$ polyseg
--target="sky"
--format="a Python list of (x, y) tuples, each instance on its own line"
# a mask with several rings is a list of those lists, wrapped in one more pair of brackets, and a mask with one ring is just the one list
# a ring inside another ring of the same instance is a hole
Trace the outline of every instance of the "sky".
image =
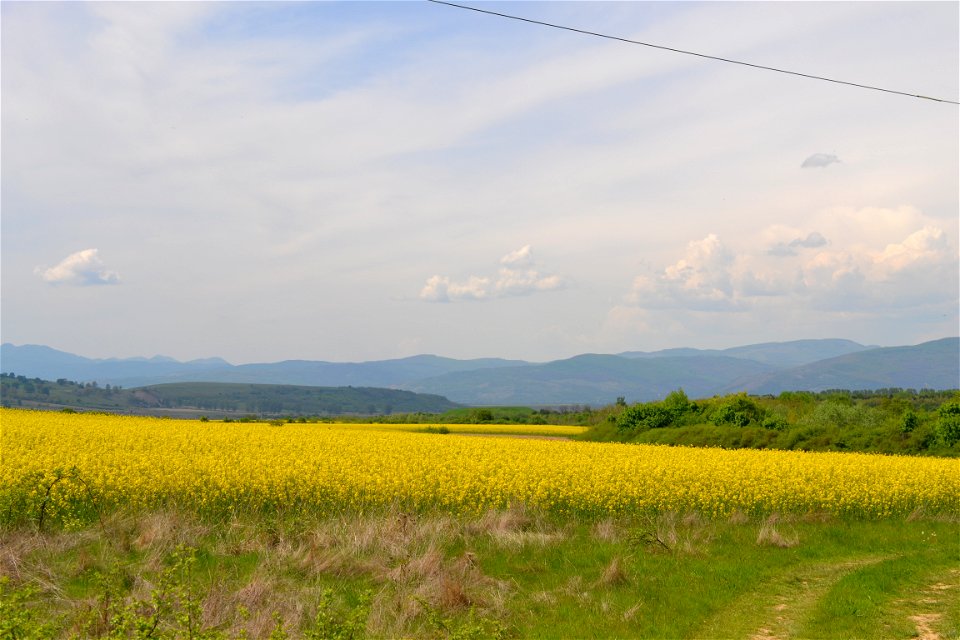
[[(0, 333), (4, 343), (41, 344), (89, 357), (169, 356), (182, 360), (218, 356), (235, 363), (287, 360), (367, 361), (429, 353), (456, 358), (498, 357), (545, 361), (577, 355), (683, 347), (720, 348), (771, 341), (838, 337), (886, 347), (958, 335), (960, 107), (761, 70), (544, 27), (428, 2), (218, 2), (112, 3), (2, 2), (2, 15), (2, 214)], [(680, 49), (956, 101), (960, 74), (960, 5), (955, 2), (510, 2), (473, 6)]]

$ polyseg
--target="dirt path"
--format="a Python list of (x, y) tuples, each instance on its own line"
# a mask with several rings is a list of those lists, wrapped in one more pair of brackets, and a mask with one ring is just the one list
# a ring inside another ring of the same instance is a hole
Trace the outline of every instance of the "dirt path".
[(943, 636), (939, 633), (938, 629), (945, 614), (945, 610), (951, 606), (956, 607), (960, 596), (960, 569), (953, 569), (941, 580), (937, 580), (915, 594), (913, 598), (897, 603), (906, 605), (913, 614), (909, 616), (909, 620), (915, 625), (918, 640), (942, 640)]
[(796, 636), (798, 626), (816, 606), (820, 600), (838, 580), (849, 573), (887, 559), (887, 557), (866, 557), (841, 562), (800, 566), (760, 585), (753, 591), (742, 596), (723, 612), (705, 624), (700, 634), (704, 637), (715, 637), (719, 634), (726, 636), (759, 640), (783, 640)]

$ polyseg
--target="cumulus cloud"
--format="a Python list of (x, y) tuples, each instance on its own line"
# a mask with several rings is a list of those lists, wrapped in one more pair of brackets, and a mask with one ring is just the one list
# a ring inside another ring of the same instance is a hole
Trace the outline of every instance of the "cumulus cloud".
[[(696, 311), (738, 311), (764, 304), (842, 312), (867, 312), (943, 303), (956, 298), (958, 255), (948, 233), (927, 218), (923, 226), (904, 227), (904, 218), (909, 217), (915, 223), (923, 218), (905, 210), (888, 217), (897, 223), (888, 225), (882, 234), (872, 235), (853, 223), (861, 219), (863, 211), (851, 210), (834, 219), (830, 244), (822, 233), (814, 231), (803, 235), (794, 230), (778, 229), (771, 232), (783, 239), (766, 251), (754, 248), (767, 243), (753, 243), (748, 239), (735, 250), (728, 247), (714, 233), (688, 244), (682, 258), (676, 262), (637, 277), (623, 301), (629, 306), (645, 309), (672, 309)], [(840, 215), (837, 210), (830, 210), (833, 217)], [(848, 225), (852, 231), (841, 233)], [(829, 224), (824, 219), (816, 224)]]
[(801, 165), (801, 168), (824, 168), (834, 163), (841, 163), (840, 159), (834, 154), (815, 153), (805, 159)]
[(98, 249), (92, 248), (79, 251), (69, 255), (58, 264), (49, 268), (37, 267), (34, 272), (48, 283), (56, 285), (63, 284), (82, 286), (118, 284), (120, 279), (117, 272), (106, 269), (98, 254)]
[(710, 234), (701, 240), (689, 242), (683, 258), (655, 274), (638, 276), (634, 281), (631, 298), (636, 304), (646, 307), (682, 307), (700, 309), (718, 309), (736, 306), (732, 274), (734, 256), (723, 244), (715, 234)]
[(437, 302), (449, 302), (453, 300), (479, 300), (488, 297), (490, 288), (490, 278), (471, 276), (467, 281), (459, 283), (452, 281), (449, 277), (434, 275), (428, 279), (420, 294), (422, 300)]
[(420, 299), (432, 302), (450, 302), (460, 300), (479, 300), (509, 296), (524, 295), (561, 288), (564, 282), (558, 275), (541, 273), (536, 267), (529, 244), (503, 256), (500, 261), (501, 267), (495, 276), (469, 276), (466, 280), (458, 282), (446, 276), (434, 275), (427, 280), (419, 295)]
[(926, 227), (911, 234), (901, 242), (889, 244), (879, 253), (874, 258), (874, 263), (888, 273), (897, 273), (919, 265), (940, 263), (950, 256), (949, 246), (946, 235), (941, 229), (931, 226)]
[(804, 238), (795, 238), (788, 242), (782, 242), (776, 244), (768, 250), (768, 255), (781, 256), (792, 256), (797, 255), (797, 249), (804, 248), (816, 248), (821, 247), (827, 244), (826, 238), (818, 232), (815, 231), (810, 233)]

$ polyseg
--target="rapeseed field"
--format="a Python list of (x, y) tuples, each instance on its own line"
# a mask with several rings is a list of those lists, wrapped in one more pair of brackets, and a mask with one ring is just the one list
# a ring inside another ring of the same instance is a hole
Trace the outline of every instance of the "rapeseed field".
[(91, 414), (72, 414), (3, 409), (0, 478), (0, 519), (9, 523), (42, 518), (69, 527), (81, 527), (112, 511), (173, 507), (216, 516), (234, 513), (365, 512), (386, 508), (473, 514), (520, 504), (559, 515), (612, 516), (635, 513), (696, 512), (712, 518), (733, 514), (818, 513), (868, 518), (960, 512), (960, 460), (858, 454), (706, 449), (529, 439), (467, 437), (329, 424), (222, 423)]

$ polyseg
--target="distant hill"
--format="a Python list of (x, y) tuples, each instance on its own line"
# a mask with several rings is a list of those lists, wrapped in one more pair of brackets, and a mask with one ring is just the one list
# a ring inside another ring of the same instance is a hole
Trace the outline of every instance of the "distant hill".
[(218, 358), (181, 362), (169, 358), (89, 359), (42, 346), (2, 344), (0, 366), (4, 372), (51, 380), (62, 379), (135, 387), (182, 382), (269, 384), (309, 387), (375, 387), (435, 394), (466, 405), (534, 405), (609, 404), (622, 396), (629, 402), (654, 400), (681, 386), (692, 397), (703, 397), (735, 391), (763, 394), (786, 390), (873, 389), (890, 387), (948, 389), (960, 387), (959, 338), (948, 338), (914, 346), (878, 348), (846, 340), (806, 340), (748, 345), (721, 350), (673, 349), (651, 352), (627, 352), (617, 355), (589, 354), (540, 364), (495, 358), (460, 360), (431, 355), (356, 363), (296, 360), (273, 363), (234, 365)]
[(462, 406), (436, 395), (420, 394), (411, 391), (363, 387), (329, 387), (216, 383), (173, 383), (126, 389), (64, 381), (54, 382), (4, 374), (0, 378), (0, 393), (4, 406), (98, 410), (125, 413), (230, 416), (253, 414), (260, 416), (306, 416), (355, 414), (364, 415), (388, 415), (394, 413), (439, 413)]
[(421, 381), (409, 387), (414, 390), (427, 393), (441, 393), (458, 402), (477, 405), (611, 404), (620, 395), (630, 402), (655, 400), (682, 386), (691, 398), (713, 395), (720, 382), (752, 376), (773, 370), (770, 365), (748, 360), (719, 356), (664, 357), (647, 359), (605, 355), (581, 355), (573, 358), (537, 365), (454, 373)]
[(755, 394), (776, 394), (788, 390), (823, 391), (833, 389), (875, 390), (884, 388), (943, 389), (960, 388), (960, 338), (946, 338), (914, 346), (877, 348), (827, 359), (785, 370), (767, 373), (725, 387), (724, 391), (745, 391)]
[(318, 386), (338, 386), (401, 387), (411, 382), (452, 372), (496, 367), (525, 366), (527, 362), (495, 358), (460, 360), (430, 355), (421, 355), (400, 359), (354, 363), (296, 360), (273, 363), (233, 365), (219, 358), (181, 362), (167, 357), (116, 359), (90, 359), (39, 345), (18, 346), (6, 342), (0, 348), (0, 366), (3, 372), (50, 380), (64, 379), (129, 387), (178, 382), (224, 382)]
[(670, 357), (698, 357), (714, 355), (747, 359), (772, 365), (779, 368), (798, 366), (830, 358), (875, 348), (863, 345), (849, 340), (833, 339), (821, 339), (819, 340), (801, 340), (785, 342), (762, 343), (719, 350), (703, 350), (686, 348), (670, 349), (652, 352), (626, 352), (619, 354), (624, 357), (635, 358)]
[(460, 360), (430, 355), (419, 355), (401, 359), (355, 363), (338, 363), (319, 361), (293, 360), (275, 363), (238, 365), (229, 369), (207, 372), (211, 380), (230, 382), (265, 382), (306, 385), (354, 385), (403, 388), (418, 380), (454, 372), (520, 366), (526, 366), (526, 362), (492, 358), (484, 359)]
[(84, 382), (97, 382), (102, 386), (106, 384), (132, 386), (161, 382), (171, 377), (184, 376), (191, 378), (201, 377), (212, 371), (227, 369), (233, 366), (219, 358), (212, 358), (182, 362), (163, 356), (149, 358), (107, 359), (90, 359), (40, 345), (26, 345), (20, 346), (4, 343), (0, 348), (0, 365), (3, 373), (13, 373), (48, 380), (65, 379)]

